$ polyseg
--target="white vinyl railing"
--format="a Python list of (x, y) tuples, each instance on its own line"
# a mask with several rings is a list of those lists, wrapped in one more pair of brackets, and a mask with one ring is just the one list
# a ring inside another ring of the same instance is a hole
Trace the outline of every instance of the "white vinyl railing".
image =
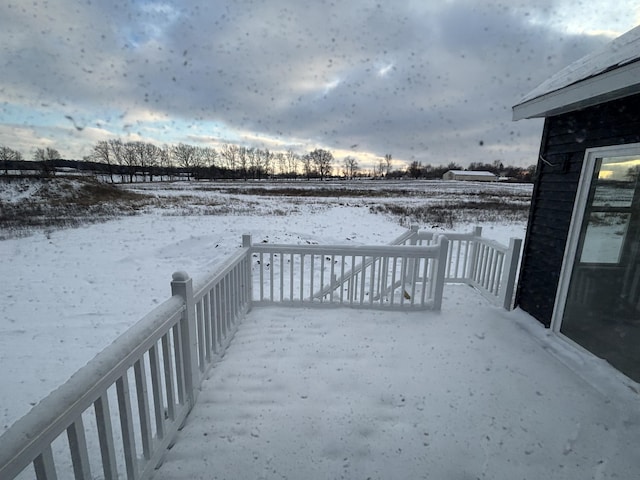
[[(222, 267), (221, 271), (200, 286), (194, 287), (190, 278), (183, 272), (175, 273), (171, 284), (173, 296), (144, 317), (14, 424), (0, 438), (0, 479), (33, 478), (50, 480), (62, 478), (146, 479), (161, 463), (163, 457), (196, 400), (200, 385), (206, 371), (223, 352), (231, 337), (236, 324), (249, 309), (251, 296), (248, 248), (244, 248)], [(31, 463), (34, 471), (29, 475), (28, 468)], [(96, 469), (103, 473), (93, 476)]]
[(251, 250), (256, 262), (254, 266), (257, 285), (254, 290), (253, 305), (277, 304), (295, 306), (345, 306), (363, 308), (394, 309), (440, 309), (443, 289), (443, 267), (447, 254), (448, 240), (442, 235), (431, 246), (375, 246), (279, 245), (261, 244), (252, 246)]
[[(508, 310), (512, 308), (522, 240), (515, 238), (511, 238), (508, 247), (499, 243), (481, 236), (482, 227), (475, 227), (471, 233), (445, 233), (449, 243), (449, 247), (444, 269), (444, 283), (465, 283), (474, 287), (494, 303)], [(413, 227), (391, 243), (397, 245), (431, 245), (437, 241), (438, 234), (430, 231), (419, 231), (417, 227)]]
[(413, 228), (389, 246), (251, 245), (250, 235), (243, 236), (243, 247), (219, 269), (218, 273), (196, 286), (185, 272), (176, 272), (171, 283), (172, 296), (143, 318), (9, 428), (0, 438), (0, 479), (31, 478), (50, 480), (61, 478), (148, 479), (159, 465), (197, 399), (198, 391), (207, 371), (224, 352), (240, 320), (255, 305), (328, 306), (387, 309), (441, 309), (444, 282), (467, 282), (509, 309), (519, 252), (519, 240), (506, 247), (481, 238), (478, 228), (471, 234), (436, 235)]

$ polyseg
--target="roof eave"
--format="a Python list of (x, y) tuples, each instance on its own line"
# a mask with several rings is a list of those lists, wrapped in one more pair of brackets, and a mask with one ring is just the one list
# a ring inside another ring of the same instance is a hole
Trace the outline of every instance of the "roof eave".
[(549, 117), (599, 104), (604, 102), (626, 97), (640, 92), (640, 62), (633, 62), (623, 66), (589, 78), (563, 88), (534, 98), (514, 106), (512, 110), (514, 121), (527, 118)]

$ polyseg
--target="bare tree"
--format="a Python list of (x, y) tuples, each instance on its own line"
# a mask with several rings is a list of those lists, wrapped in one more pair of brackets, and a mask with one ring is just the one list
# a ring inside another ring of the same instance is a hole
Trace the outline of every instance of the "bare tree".
[(129, 183), (133, 183), (138, 160), (136, 144), (135, 142), (127, 142), (122, 144), (122, 159), (124, 164), (127, 168), (129, 176)]
[(298, 173), (298, 167), (300, 160), (300, 158), (293, 150), (289, 149), (285, 155), (287, 165), (286, 169), (289, 176), (296, 177)]
[(261, 169), (259, 173), (263, 173), (268, 177), (273, 175), (274, 171), (274, 153), (269, 150), (270, 149), (266, 149), (261, 151), (260, 150), (262, 159), (261, 164)]
[(35, 148), (33, 156), (33, 160), (40, 162), (41, 175), (46, 177), (51, 175), (53, 168), (52, 164), (49, 162), (52, 160), (60, 159), (60, 154), (56, 149), (49, 147), (44, 148)]
[(331, 174), (332, 169), (332, 165), (334, 158), (331, 152), (327, 150), (320, 149), (316, 149), (309, 154), (311, 158), (314, 165), (320, 176), (321, 182), (326, 177)]
[(240, 171), (242, 178), (246, 181), (248, 177), (249, 165), (249, 157), (250, 153), (248, 148), (244, 147), (239, 147), (237, 156), (238, 160), (238, 167)]
[(625, 176), (629, 181), (633, 182), (637, 182), (640, 178), (640, 165), (635, 165), (637, 166), (630, 167), (627, 171), (625, 175)]
[(195, 169), (200, 166), (200, 161), (197, 148), (191, 145), (180, 143), (172, 147), (172, 155), (177, 165), (185, 170), (190, 181), (190, 179)]
[(0, 146), (0, 165), (3, 165), (5, 175), (8, 175), (9, 167), (9, 163), (13, 161), (18, 161), (22, 160), (22, 154), (18, 151), (17, 151), (5, 146)]
[(225, 160), (226, 166), (229, 170), (235, 171), (237, 162), (238, 152), (239, 149), (237, 145), (229, 144), (224, 144), (220, 152), (221, 157)]
[[(114, 163), (120, 166), (125, 166), (124, 153), (124, 145), (120, 139), (111, 139), (107, 141), (111, 152)], [(122, 177), (120, 181), (123, 181)]]
[(277, 170), (279, 175), (284, 176), (286, 173), (286, 158), (284, 153), (280, 152), (279, 152), (274, 155), (274, 162), (277, 166)]
[(349, 179), (353, 179), (355, 175), (359, 168), (358, 161), (354, 158), (356, 157), (348, 156), (343, 159), (343, 175)]
[(409, 175), (416, 179), (420, 177), (422, 175), (423, 171), (422, 165), (421, 162), (415, 161), (415, 160), (409, 165), (408, 170)]
[(113, 156), (111, 150), (107, 141), (100, 141), (93, 147), (92, 158), (98, 162), (103, 163), (107, 165), (107, 169), (111, 183), (114, 183), (113, 174)]
[(262, 162), (262, 153), (260, 149), (254, 148), (250, 148), (247, 153), (248, 157), (249, 171), (253, 179), (257, 178), (262, 167), (261, 160)]
[(134, 157), (134, 164), (137, 169), (142, 173), (143, 181), (144, 183), (146, 180), (146, 174), (148, 166), (147, 163), (147, 158), (145, 144), (143, 141), (128, 142), (125, 147), (126, 150), (131, 149), (133, 153)]
[(388, 177), (390, 172), (391, 172), (392, 166), (392, 155), (390, 154), (385, 154), (384, 161), (385, 159), (385, 176)]
[(170, 177), (172, 180), (171, 168), (172, 164), (171, 159), (171, 151), (168, 145), (164, 144), (163, 146), (159, 148), (158, 155), (158, 164), (161, 171), (161, 175), (164, 173), (169, 173)]
[(302, 164), (303, 172), (307, 179), (308, 180), (310, 180), (310, 177), (315, 173), (314, 168), (314, 163), (311, 154), (307, 154), (300, 158)]
[(53, 160), (62, 159), (61, 155), (57, 149), (49, 147), (46, 147), (45, 152), (46, 160)]
[(46, 153), (44, 148), (35, 148), (34, 152), (33, 153), (33, 160), (36, 161), (40, 161), (42, 162), (46, 160)]
[(153, 174), (154, 170), (158, 165), (160, 157), (160, 148), (152, 143), (146, 142), (144, 145), (144, 150), (150, 183), (153, 181)]
[(203, 166), (208, 167), (217, 167), (218, 153), (215, 148), (211, 147), (202, 147), (201, 149), (200, 156)]

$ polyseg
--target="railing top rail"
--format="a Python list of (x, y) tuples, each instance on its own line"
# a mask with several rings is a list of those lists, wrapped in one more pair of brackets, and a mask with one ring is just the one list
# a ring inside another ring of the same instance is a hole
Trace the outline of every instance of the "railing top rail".
[[(443, 234), (451, 241), (462, 240), (479, 240), (482, 238), (469, 233), (455, 233), (447, 232)], [(421, 232), (415, 237), (419, 240), (431, 240), (435, 235), (441, 235), (434, 232)]]
[(406, 231), (398, 237), (391, 242), (390, 241), (390, 245), (397, 245), (402, 244), (414, 236), (418, 233), (418, 226), (413, 225), (410, 229)]
[(83, 412), (88, 408), (145, 352), (180, 319), (184, 306), (182, 299), (177, 296), (173, 296), (155, 308), (135, 324), (70, 377), (68, 381), (53, 391), (4, 432), (0, 438), (0, 478), (12, 478), (30, 463), (41, 451), (42, 444), (51, 442), (56, 438)]
[(202, 299), (205, 294), (217, 283), (225, 276), (241, 261), (249, 254), (249, 248), (242, 248), (241, 250), (235, 253), (229, 258), (219, 267), (216, 269), (216, 273), (212, 276), (206, 279), (198, 281), (196, 285), (194, 281), (193, 291), (194, 301), (198, 301)]
[(289, 254), (323, 254), (375, 256), (385, 255), (392, 256), (402, 256), (415, 258), (429, 256), (436, 256), (439, 252), (439, 245), (420, 246), (408, 245), (361, 246), (329, 245), (294, 245), (272, 244), (260, 244), (251, 246), (251, 251), (255, 252)]

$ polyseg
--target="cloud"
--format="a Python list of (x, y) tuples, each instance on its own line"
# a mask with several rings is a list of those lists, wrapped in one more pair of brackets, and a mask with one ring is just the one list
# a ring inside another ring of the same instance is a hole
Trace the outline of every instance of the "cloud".
[[(345, 153), (355, 143), (363, 161), (390, 153), (398, 160), (438, 163), (500, 160), (523, 165), (534, 163), (542, 124), (538, 121), (511, 122), (510, 109), (521, 97), (559, 69), (607, 41), (608, 36), (572, 32), (549, 20), (569, 5), (568, 1), (520, 2), (477, 2), (469, 0), (442, 2), (342, 2), (239, 0), (232, 2), (160, 1), (82, 3), (61, 0), (37, 6), (14, 2), (0, 7), (0, 65), (4, 65), (0, 99), (12, 113), (21, 110), (22, 120), (32, 115), (24, 130), (34, 132), (33, 142), (52, 141), (69, 146), (58, 150), (69, 156), (85, 152), (80, 140), (93, 141), (88, 128), (120, 135), (135, 135), (161, 143), (211, 137), (224, 142), (245, 142), (249, 145), (296, 146), (302, 153), (318, 146)], [(0, 143), (11, 145), (11, 128), (0, 129)], [(51, 117), (58, 115), (59, 130), (51, 130)], [(67, 129), (74, 130), (72, 143), (65, 137)]]

